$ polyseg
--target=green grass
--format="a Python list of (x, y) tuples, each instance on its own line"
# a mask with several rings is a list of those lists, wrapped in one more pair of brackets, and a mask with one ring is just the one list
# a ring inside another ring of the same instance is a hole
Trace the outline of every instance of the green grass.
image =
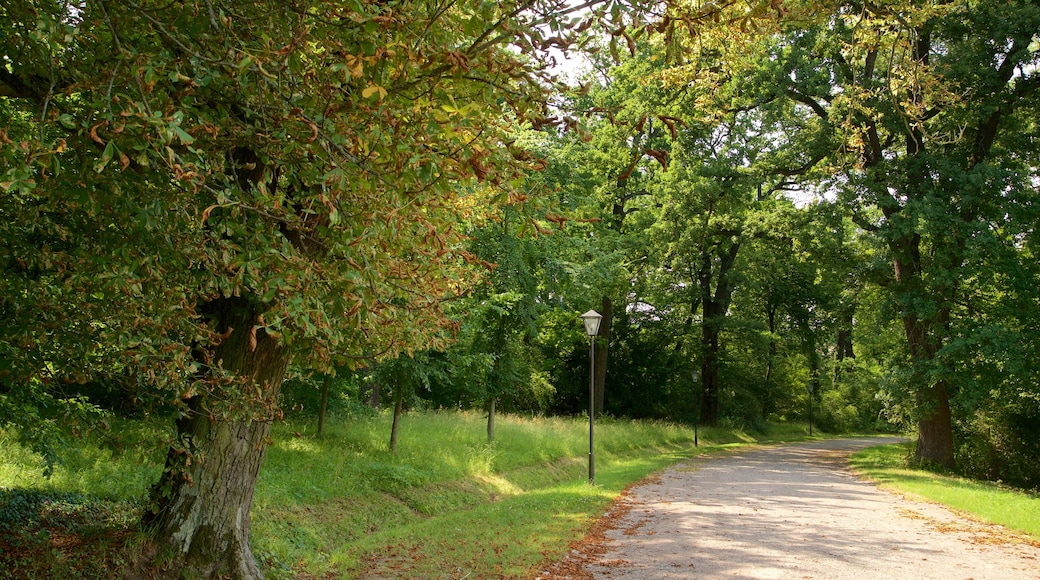
[(701, 447), (693, 448), (693, 430), (670, 423), (603, 420), (596, 422), (596, 487), (587, 485), (588, 422), (579, 419), (500, 416), (494, 443), (487, 443), (481, 414), (449, 412), (406, 415), (396, 456), (386, 450), (391, 418), (386, 415), (360, 420), (334, 421), (323, 439), (315, 438), (312, 426), (293, 422), (277, 427), (258, 487), (253, 512), (253, 545), (267, 572), (274, 577), (302, 574), (351, 577), (363, 573), (391, 576), (434, 577), (488, 576), (529, 577), (544, 563), (560, 559), (628, 484), (681, 459), (746, 444), (806, 438), (805, 425), (772, 426), (769, 438), (727, 429), (700, 429)]
[[(382, 576), (389, 577), (532, 577), (540, 567), (563, 558), (627, 485), (684, 458), (750, 444), (806, 438), (806, 425), (771, 425), (768, 437), (722, 428), (700, 429), (701, 447), (693, 447), (693, 430), (675, 424), (604, 419), (596, 421), (596, 486), (587, 484), (588, 422), (580, 419), (498, 416), (495, 442), (487, 443), (484, 417), (477, 412), (410, 413), (403, 418), (397, 455), (387, 452), (391, 418), (387, 413), (367, 418), (329, 417), (324, 437), (316, 437), (314, 421), (293, 420), (276, 425), (254, 497), (251, 540), (255, 554), (269, 578)], [(162, 464), (165, 430), (147, 422), (119, 422), (101, 439), (70, 440), (74, 448), (50, 479), (42, 478), (43, 460), (19, 447), (10, 436), (0, 432), (0, 529), (0, 569), (14, 558), (29, 577), (47, 577), (59, 572), (68, 577), (110, 576), (144, 541), (133, 523)], [(111, 513), (82, 517), (82, 526), (62, 527), (76, 508), (86, 514)]]
[(918, 496), (927, 500), (943, 504), (970, 515), (981, 521), (1002, 525), (1009, 529), (1028, 534), (1040, 540), (1040, 497), (992, 483), (982, 482), (907, 467), (912, 444), (900, 444), (870, 448), (852, 455), (853, 467), (883, 487)]

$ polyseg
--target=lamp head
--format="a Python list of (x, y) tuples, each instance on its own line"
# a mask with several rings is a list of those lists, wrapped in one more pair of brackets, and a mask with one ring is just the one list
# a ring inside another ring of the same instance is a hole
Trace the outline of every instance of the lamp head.
[(600, 323), (603, 316), (593, 310), (591, 310), (581, 315), (584, 325), (586, 333), (589, 337), (597, 336), (599, 331)]

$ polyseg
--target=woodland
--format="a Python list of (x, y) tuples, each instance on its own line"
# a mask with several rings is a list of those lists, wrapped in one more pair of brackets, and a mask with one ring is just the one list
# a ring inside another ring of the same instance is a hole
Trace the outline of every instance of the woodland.
[(4, 0), (0, 5), (0, 380), (0, 426), (52, 462), (59, 461), (65, 436), (107, 428), (111, 415), (160, 417), (175, 426), (162, 477), (153, 487), (143, 524), (196, 575), (261, 576), (249, 546), (249, 508), (272, 423), (287, 415), (360, 407), (485, 409), (490, 440), (497, 412), (579, 415), (589, 409), (589, 344), (578, 315), (593, 308), (605, 316), (596, 345), (595, 412), (615, 416), (754, 428), (771, 421), (814, 419), (824, 431), (902, 429), (915, 433), (917, 461), (1028, 489), (1040, 487), (1040, 231), (1040, 4), (1025, 0), (784, 0), (643, 2), (639, 0), (254, 0)]

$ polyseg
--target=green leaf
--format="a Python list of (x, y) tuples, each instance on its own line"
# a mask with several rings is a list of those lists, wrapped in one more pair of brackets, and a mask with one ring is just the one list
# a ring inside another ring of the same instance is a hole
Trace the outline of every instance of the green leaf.
[(195, 140), (192, 136), (187, 133), (177, 125), (170, 125), (171, 129), (177, 137), (183, 144), (188, 145), (192, 144)]
[(109, 163), (117, 153), (118, 151), (113, 141), (110, 140), (106, 145), (101, 156), (94, 165), (95, 172), (102, 173)]

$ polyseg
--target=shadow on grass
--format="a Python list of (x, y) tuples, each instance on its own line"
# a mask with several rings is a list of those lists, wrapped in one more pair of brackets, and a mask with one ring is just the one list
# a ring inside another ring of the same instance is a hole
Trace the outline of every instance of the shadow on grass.
[(141, 508), (137, 503), (103, 500), (76, 493), (61, 493), (22, 489), (2, 489), (0, 493), (0, 577), (13, 579), (55, 577), (57, 571), (66, 579), (89, 579), (118, 576), (125, 562), (122, 556), (125, 547), (137, 531)]
[(582, 482), (556, 488), (535, 490), (484, 504), (468, 511), (452, 513), (378, 533), (332, 554), (332, 562), (338, 572), (348, 577), (354, 576), (435, 578), (440, 577), (484, 577), (491, 575), (510, 577), (524, 577), (542, 561), (557, 559), (561, 550), (595, 518), (592, 514), (600, 514), (617, 495), (609, 490)]

